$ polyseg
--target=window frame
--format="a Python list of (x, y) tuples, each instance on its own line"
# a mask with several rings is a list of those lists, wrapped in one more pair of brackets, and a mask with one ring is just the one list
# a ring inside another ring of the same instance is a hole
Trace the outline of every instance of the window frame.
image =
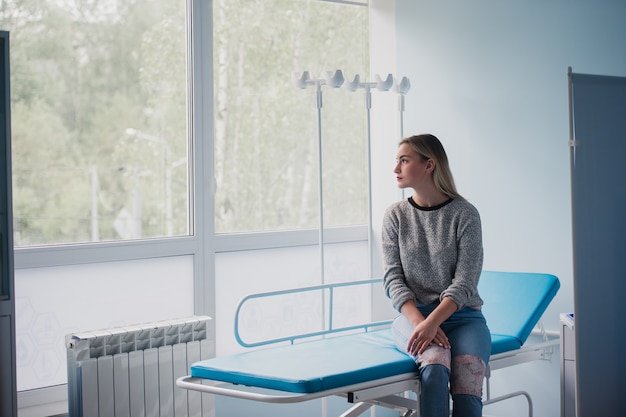
[[(203, 97), (213, 97), (212, 26), (205, 23), (212, 20), (212, 0), (187, 0), (188, 40), (188, 89), (190, 143), (189, 162), (193, 169), (190, 175), (190, 234), (186, 236), (160, 237), (141, 239), (15, 247), (15, 269), (85, 264), (112, 261), (135, 260), (166, 256), (195, 255), (200, 241), (211, 235), (215, 253), (319, 244), (317, 229), (284, 230), (257, 232), (227, 233), (215, 233), (213, 221), (214, 215), (214, 191), (210, 185), (206, 187), (202, 184), (213, 184), (214, 124), (213, 102)], [(333, 227), (325, 228), (326, 244), (367, 240), (367, 224)], [(328, 0), (316, 1), (368, 7), (370, 1)]]

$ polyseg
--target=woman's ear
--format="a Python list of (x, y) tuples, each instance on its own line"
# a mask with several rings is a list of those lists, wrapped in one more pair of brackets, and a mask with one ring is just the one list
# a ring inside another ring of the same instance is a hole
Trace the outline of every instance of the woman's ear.
[(428, 159), (426, 163), (426, 170), (428, 173), (432, 173), (434, 171), (435, 167), (435, 161), (431, 158), (432, 159)]

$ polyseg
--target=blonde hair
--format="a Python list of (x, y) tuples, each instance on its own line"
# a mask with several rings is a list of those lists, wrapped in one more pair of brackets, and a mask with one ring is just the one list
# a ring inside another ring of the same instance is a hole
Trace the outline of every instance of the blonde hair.
[(407, 144), (425, 161), (432, 159), (435, 163), (435, 167), (432, 173), (432, 178), (437, 189), (449, 197), (458, 200), (466, 200), (457, 192), (452, 173), (449, 166), (448, 158), (443, 146), (437, 137), (431, 134), (421, 134), (408, 137), (400, 141), (399, 145)]

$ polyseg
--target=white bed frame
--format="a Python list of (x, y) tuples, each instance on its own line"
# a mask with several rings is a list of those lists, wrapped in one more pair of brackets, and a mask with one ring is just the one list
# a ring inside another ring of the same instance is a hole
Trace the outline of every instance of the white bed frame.
[[(235, 337), (241, 346), (250, 348), (285, 342), (295, 343), (297, 340), (328, 336), (336, 334), (389, 326), (390, 320), (374, 322), (361, 325), (337, 328), (333, 327), (333, 313), (332, 308), (335, 289), (348, 286), (380, 284), (381, 280), (367, 280), (363, 281), (330, 284), (250, 295), (241, 300), (237, 309), (235, 321)], [(339, 417), (354, 417), (360, 415), (373, 406), (380, 406), (397, 410), (405, 417), (419, 416), (419, 405), (420, 385), (417, 371), (390, 377), (313, 393), (294, 393), (265, 389), (250, 389), (240, 385), (186, 376), (178, 379), (176, 385), (182, 388), (212, 394), (268, 403), (282, 404), (302, 402), (332, 396), (341, 396), (354, 405)], [(293, 335), (255, 342), (246, 342), (240, 334), (239, 325), (243, 306), (250, 300), (312, 291), (326, 291), (328, 295), (330, 310), (327, 328), (322, 331)], [(490, 378), (493, 371), (532, 361), (543, 360), (551, 360), (554, 350), (561, 342), (558, 334), (549, 334), (539, 323), (533, 333), (541, 336), (543, 341), (539, 343), (529, 343), (517, 349), (502, 353), (491, 355), (485, 380), (485, 396), (482, 404), (488, 405), (512, 398), (522, 396), (526, 398), (528, 405), (528, 416), (533, 417), (533, 404), (530, 394), (525, 391), (518, 391), (496, 397), (491, 397)]]

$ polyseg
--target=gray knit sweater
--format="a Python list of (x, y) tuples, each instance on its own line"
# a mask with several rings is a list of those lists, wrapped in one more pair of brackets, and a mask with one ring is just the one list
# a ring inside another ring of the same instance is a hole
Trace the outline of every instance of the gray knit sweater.
[(467, 201), (459, 200), (450, 200), (436, 207), (421, 208), (410, 198), (394, 204), (387, 209), (383, 220), (382, 245), (385, 266), (384, 279), (384, 288), (394, 307), (397, 311), (407, 300), (414, 300), (418, 306), (436, 303), (448, 296), (457, 304), (459, 309), (469, 306), (481, 306), (483, 302), (478, 293), (477, 286), (483, 263), (483, 252), (480, 216), (475, 207)]

